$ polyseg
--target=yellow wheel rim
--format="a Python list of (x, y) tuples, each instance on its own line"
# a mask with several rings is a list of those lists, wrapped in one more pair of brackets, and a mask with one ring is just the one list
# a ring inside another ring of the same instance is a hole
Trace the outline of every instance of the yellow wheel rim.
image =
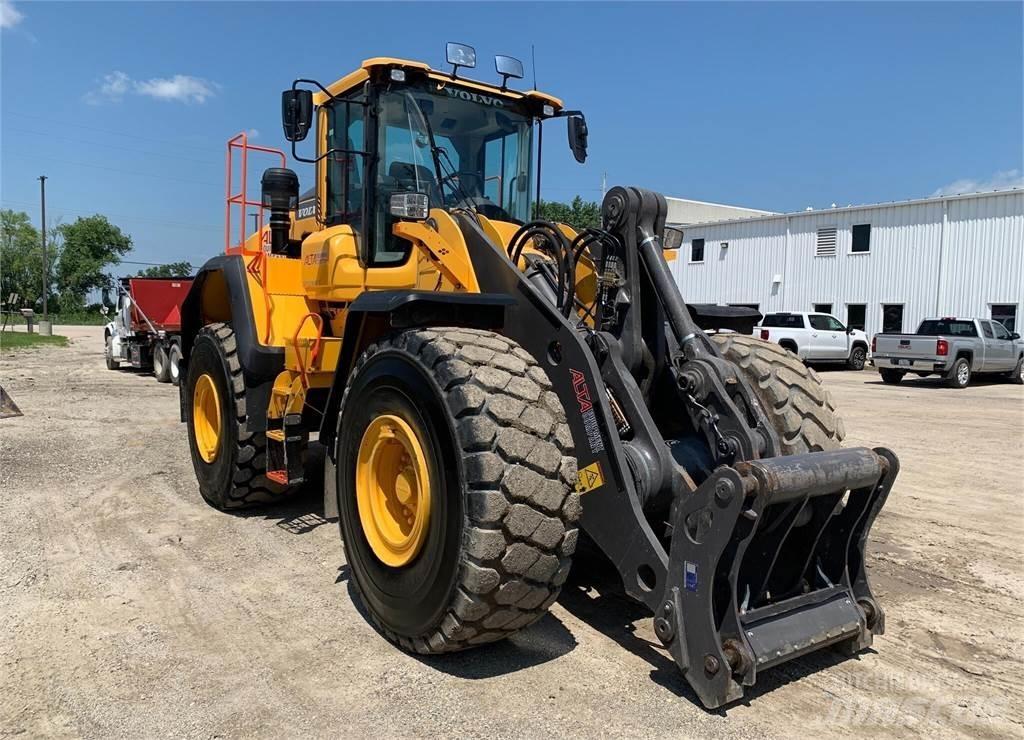
[(358, 511), (363, 532), (373, 552), (381, 562), (392, 567), (401, 567), (411, 562), (418, 554), (426, 540), (431, 508), (430, 480), (427, 463), (419, 436), (409, 423), (396, 415), (381, 415), (373, 420), (364, 433), (359, 448), (356, 467), (356, 490)]
[(196, 383), (193, 395), (193, 430), (197, 448), (201, 458), (208, 464), (212, 464), (216, 459), (218, 454), (222, 426), (221, 407), (216, 385), (212, 377), (208, 374), (202, 374)]

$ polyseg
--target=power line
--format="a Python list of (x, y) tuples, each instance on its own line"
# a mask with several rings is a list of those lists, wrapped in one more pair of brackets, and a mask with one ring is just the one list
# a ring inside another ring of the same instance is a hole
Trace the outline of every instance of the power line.
[(163, 174), (140, 172), (90, 163), (72, 161), (62, 158), (43, 155), (35, 155), (33, 159), (42, 159), (59, 162), (64, 164), (114, 172), (136, 176), (148, 177), (167, 181), (171, 181), (203, 185), (211, 187), (222, 187), (224, 183), (215, 183), (174, 177)]
[[(188, 148), (209, 153), (213, 153), (214, 149), (188, 144), (184, 144), (170, 140), (135, 134), (122, 131), (117, 131), (61, 120), (61, 126), (94, 131), (109, 134), (121, 138), (127, 137), (152, 142), (160, 142), (183, 148)], [(24, 113), (16, 111), (5, 110), (5, 115), (12, 115), (53, 122), (52, 116), (44, 116)], [(226, 142), (224, 146), (216, 150), (219, 154), (224, 155), (226, 148)]]
[(7, 126), (4, 131), (45, 137), (49, 139), (57, 139), (72, 142), (83, 143), (101, 147), (134, 153), (168, 158), (193, 163), (197, 163), (205, 165), (222, 167), (224, 163), (183, 157), (170, 153), (149, 151), (100, 142), (48, 133), (49, 132), (34, 131)]
[[(116, 218), (120, 220), (135, 221), (163, 226), (178, 227), (202, 231), (210, 229), (222, 229), (223, 225), (149, 219), (141, 217), (105, 211), (101, 214), (99, 210), (85, 210), (73, 208), (58, 207), (54, 210), (83, 216), (102, 215)], [(35, 204), (29, 202), (10, 199), (2, 199), (4, 204), (19, 206), (31, 206)]]

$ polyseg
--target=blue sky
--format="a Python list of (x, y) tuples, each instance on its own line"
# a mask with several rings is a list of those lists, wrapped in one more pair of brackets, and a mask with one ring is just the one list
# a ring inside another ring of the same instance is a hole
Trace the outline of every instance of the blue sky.
[(38, 175), (47, 174), (48, 215), (66, 221), (95, 212), (105, 213), (135, 238), (134, 260), (160, 262), (188, 259), (196, 265), (223, 249), (224, 141), (239, 130), (255, 130), (259, 144), (281, 146), (278, 93), (300, 75), (332, 82), (370, 56), (390, 55), (442, 65), (446, 39), (476, 45), (481, 79), (495, 78), (490, 60), (496, 52), (520, 57), (529, 66), (531, 44), (535, 45), (538, 87), (587, 112), (591, 157), (583, 167), (572, 161), (561, 132), (546, 137), (543, 197), (568, 201), (575, 194), (598, 201), (603, 173), (612, 184), (640, 184), (670, 195), (776, 210), (893, 200), (1021, 183), (1024, 154), (1024, 17), (1021, 3), (801, 3), (573, 4), (113, 3), (2, 2), (0, 125), (1, 205), (27, 211), (38, 220)]

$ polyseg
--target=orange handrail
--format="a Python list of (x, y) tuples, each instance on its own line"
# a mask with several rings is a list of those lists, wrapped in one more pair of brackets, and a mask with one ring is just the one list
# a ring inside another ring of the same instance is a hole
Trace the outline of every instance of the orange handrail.
[(323, 324), (323, 317), (316, 313), (311, 312), (306, 314), (300, 319), (292, 338), (292, 342), (295, 348), (302, 383), (304, 388), (309, 389), (308, 375), (306, 367), (298, 344), (299, 334), (307, 319), (315, 319), (315, 323), (317, 330), (317, 335), (310, 357), (310, 368), (314, 365), (319, 354), (322, 340)]
[[(263, 205), (261, 200), (250, 200), (247, 193), (248, 155), (251, 150), (279, 157), (281, 167), (285, 167), (287, 162), (285, 153), (279, 149), (249, 144), (247, 133), (241, 132), (228, 140), (226, 162), (226, 206), (225, 229), (225, 254), (237, 254), (251, 258), (245, 268), (261, 286), (266, 314), (263, 343), (267, 345), (270, 341), (271, 327), (271, 316), (270, 299), (267, 283), (267, 253), (261, 246), (257, 250), (246, 249), (246, 216), (248, 207), (256, 207), (257, 221), (256, 233), (263, 233)], [(234, 158), (233, 153), (235, 149), (240, 150), (240, 189), (236, 193), (233, 188)], [(233, 245), (231, 239), (233, 206), (240, 210), (238, 243)]]

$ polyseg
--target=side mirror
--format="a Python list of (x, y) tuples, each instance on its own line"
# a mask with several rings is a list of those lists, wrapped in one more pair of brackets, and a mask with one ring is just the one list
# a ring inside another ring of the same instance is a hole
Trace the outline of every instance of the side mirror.
[(581, 115), (573, 115), (568, 118), (567, 125), (569, 146), (577, 162), (584, 163), (587, 156), (588, 134), (588, 130), (585, 118)]
[(476, 52), (474, 48), (464, 44), (449, 42), (446, 45), (446, 59), (449, 64), (454, 65), (451, 73), (453, 80), (456, 76), (458, 67), (471, 68), (475, 68), (476, 64)]
[(108, 308), (105, 304), (100, 307), (100, 313), (105, 317), (108, 313)]
[(676, 227), (666, 226), (662, 242), (662, 246), (663, 250), (677, 250), (681, 248), (684, 237), (684, 231)]
[(290, 89), (282, 92), (282, 123), (286, 140), (294, 142), (305, 140), (312, 122), (313, 104), (312, 90)]
[(1011, 333), (1011, 337), (1010, 338), (1014, 340), (1020, 339), (1020, 334), (1015, 332)]
[(389, 209), (391, 216), (399, 218), (421, 221), (427, 219), (429, 214), (429, 200), (427, 194), (415, 192), (408, 192), (404, 193), (395, 193), (390, 196)]
[(505, 89), (509, 78), (518, 79), (522, 79), (524, 75), (523, 65), (521, 61), (510, 56), (498, 55), (495, 58), (495, 67), (498, 74), (502, 76), (502, 89)]

